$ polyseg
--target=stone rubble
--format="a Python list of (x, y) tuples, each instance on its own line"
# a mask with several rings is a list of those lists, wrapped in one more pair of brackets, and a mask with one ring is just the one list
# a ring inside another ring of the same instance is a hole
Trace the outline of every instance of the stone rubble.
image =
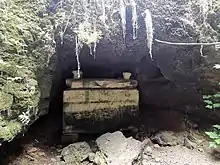
[[(97, 138), (95, 142), (95, 146), (89, 146), (89, 144), (85, 142), (80, 142), (71, 144), (63, 149), (61, 154), (64, 161), (60, 164), (67, 165), (168, 165), (171, 163), (184, 165), (184, 161), (181, 154), (182, 151), (190, 155), (188, 157), (193, 156), (188, 152), (195, 152), (198, 156), (200, 160), (195, 160), (194, 162), (198, 161), (202, 163), (209, 161), (207, 160), (201, 160), (205, 155), (198, 151), (199, 147), (195, 151), (197, 144), (186, 139), (187, 135), (183, 138), (177, 134), (170, 132), (163, 131), (155, 137), (164, 137), (159, 140), (160, 144), (153, 144), (151, 140), (147, 138), (142, 142), (135, 139), (131, 137), (127, 138), (124, 136), (122, 132), (118, 131), (113, 133), (107, 133)], [(168, 141), (169, 138), (178, 140), (179, 143), (175, 142)], [(185, 144), (186, 140), (190, 141), (191, 147)], [(172, 158), (173, 156), (177, 157), (174, 161)], [(172, 148), (177, 151), (171, 151)], [(152, 139), (156, 139), (153, 136)], [(167, 153), (171, 155), (169, 157)], [(220, 165), (219, 163), (215, 165)]]

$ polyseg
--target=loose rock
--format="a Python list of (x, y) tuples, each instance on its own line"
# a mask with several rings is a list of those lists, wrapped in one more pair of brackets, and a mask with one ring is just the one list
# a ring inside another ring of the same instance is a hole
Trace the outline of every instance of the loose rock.
[(147, 146), (144, 151), (145, 152), (143, 153), (148, 155), (152, 153), (152, 148), (149, 146)]
[(75, 163), (75, 165), (77, 165), (81, 163), (87, 158), (88, 158), (89, 155), (92, 151), (89, 145), (87, 144), (89, 143), (83, 142), (79, 142), (77, 143), (71, 144), (63, 149), (61, 153), (62, 156), (65, 162), (66, 162), (70, 163), (68, 164)]
[(156, 148), (160, 148), (161, 147), (157, 144), (153, 144), (155, 145), (152, 147)]
[(162, 160), (159, 158), (155, 158), (155, 159), (156, 162), (160, 162)]
[(184, 146), (185, 146), (190, 149), (195, 149), (196, 145), (196, 144), (191, 141), (187, 138), (185, 138), (184, 141)]
[(168, 131), (165, 131), (157, 133), (154, 137), (151, 138), (152, 141), (160, 145), (165, 146), (175, 146), (179, 144), (180, 143), (177, 137), (176, 137), (174, 132)]
[(140, 153), (142, 148), (141, 146), (141, 142), (136, 140), (132, 138), (125, 138), (123, 134), (122, 133), (118, 131), (119, 132), (112, 133), (108, 133), (103, 135), (96, 140), (97, 145), (98, 147), (102, 152), (102, 153), (106, 155), (108, 165), (129, 165), (138, 157)]

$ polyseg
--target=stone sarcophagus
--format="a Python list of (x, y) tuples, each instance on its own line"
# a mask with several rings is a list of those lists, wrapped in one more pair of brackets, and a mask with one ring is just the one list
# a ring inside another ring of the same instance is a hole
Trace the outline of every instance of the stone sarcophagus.
[(88, 79), (70, 80), (65, 81), (70, 88), (64, 91), (63, 98), (63, 135), (91, 133), (92, 134), (96, 133), (100, 133), (117, 129), (122, 129), (132, 125), (137, 122), (138, 118), (138, 114), (139, 94), (137, 88), (137, 81), (133, 80), (117, 79)]

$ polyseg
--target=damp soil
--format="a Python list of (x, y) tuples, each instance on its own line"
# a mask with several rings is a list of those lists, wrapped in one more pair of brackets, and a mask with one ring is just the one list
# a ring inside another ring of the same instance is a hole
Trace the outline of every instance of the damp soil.
[(36, 160), (43, 165), (44, 164), (48, 164), (48, 159), (58, 155), (57, 144), (59, 144), (59, 139), (61, 132), (60, 128), (59, 127), (56, 122), (51, 120), (50, 116), (45, 116), (37, 120), (23, 136), (18, 139), (13, 140), (12, 142), (8, 144), (4, 144), (2, 147), (0, 157), (0, 164), (3, 165), (9, 165), (7, 164), (14, 165), (28, 165), (34, 163)]
[[(40, 117), (30, 128), (25, 134), (9, 143), (4, 145), (0, 147), (0, 165), (51, 165), (55, 164), (55, 161), (61, 161), (60, 155), (61, 149), (69, 144), (61, 144), (62, 128), (62, 117), (58, 114), (48, 114), (48, 115)], [(86, 141), (90, 142), (97, 138), (101, 134), (93, 134), (89, 135), (82, 135), (79, 137), (81, 141)]]

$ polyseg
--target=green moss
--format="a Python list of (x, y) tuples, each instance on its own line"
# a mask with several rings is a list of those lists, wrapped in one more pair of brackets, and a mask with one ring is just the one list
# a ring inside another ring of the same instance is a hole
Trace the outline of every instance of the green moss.
[(15, 137), (21, 132), (25, 130), (23, 126), (19, 121), (18, 116), (23, 112), (25, 112), (32, 108), (30, 114), (36, 114), (37, 109), (40, 98), (40, 94), (38, 84), (36, 77), (33, 71), (24, 67), (19, 66), (14, 62), (1, 62), (0, 69), (0, 76), (1, 80), (0, 85), (0, 98), (4, 98), (0, 100), (0, 110), (9, 110), (10, 112), (8, 117), (4, 119), (0, 119), (0, 143), (4, 141), (11, 141)]
[(0, 88), (2, 88), (5, 83), (6, 85), (6, 80), (2, 77), (0, 77)]
[(0, 67), (1, 76), (4, 75), (10, 76), (14, 77), (15, 76), (17, 71), (16, 67), (12, 67), (11, 65), (7, 64), (3, 65), (5, 64), (1, 64)]
[(13, 140), (13, 139), (16, 135), (22, 131), (22, 124), (16, 121), (13, 121), (9, 122), (6, 120), (0, 119), (0, 144), (3, 141), (9, 141)]
[(18, 112), (19, 115), (20, 113), (25, 111), (30, 107), (37, 107), (40, 100), (39, 96), (35, 95), (35, 96), (30, 97), (32, 98), (23, 98), (19, 100), (16, 100), (12, 107), (12, 110), (14, 110)]
[(0, 99), (1, 97), (0, 102), (0, 113), (1, 111), (2, 110), (7, 110), (11, 109), (11, 107), (13, 103), (13, 96), (11, 95), (0, 91)]
[(84, 131), (92, 133), (101, 133), (99, 132), (110, 130), (121, 127), (121, 128), (125, 126), (125, 127), (133, 123), (134, 122), (135, 124), (138, 119), (138, 108), (137, 104), (136, 106), (132, 105), (134, 106), (126, 106), (120, 107), (113, 109), (107, 109), (109, 108), (97, 110), (90, 112), (90, 111), (67, 113), (64, 112), (64, 133), (70, 133), (76, 131)]
[(27, 67), (23, 67), (18, 65), (14, 62), (5, 62), (5, 64), (1, 64), (0, 67), (1, 78), (2, 76), (9, 77), (21, 77), (26, 78), (24, 77), (34, 78), (35, 76), (33, 72), (34, 71), (30, 71), (32, 70), (25, 68)]
[(14, 81), (10, 82), (9, 82), (4, 86), (3, 91), (4, 91), (15, 96), (17, 98), (30, 97), (30, 93), (28, 92), (26, 86), (25, 88), (25, 84), (13, 82)]
[(9, 0), (5, 1), (0, 1), (0, 110), (10, 109), (10, 116), (2, 120), (3, 115), (0, 114), (0, 142), (5, 141), (9, 141), (15, 137), (20, 132), (24, 130), (21, 123), (15, 121), (19, 121), (18, 116), (23, 112), (28, 112), (31, 108), (31, 120), (36, 120), (34, 115), (39, 111), (38, 106), (40, 98), (39, 77), (45, 73), (38, 74), (39, 70), (45, 71), (50, 59), (54, 52), (54, 44), (53, 27), (51, 21), (51, 16), (49, 16), (46, 9), (50, 1), (45, 0), (41, 1), (28, 0)]

